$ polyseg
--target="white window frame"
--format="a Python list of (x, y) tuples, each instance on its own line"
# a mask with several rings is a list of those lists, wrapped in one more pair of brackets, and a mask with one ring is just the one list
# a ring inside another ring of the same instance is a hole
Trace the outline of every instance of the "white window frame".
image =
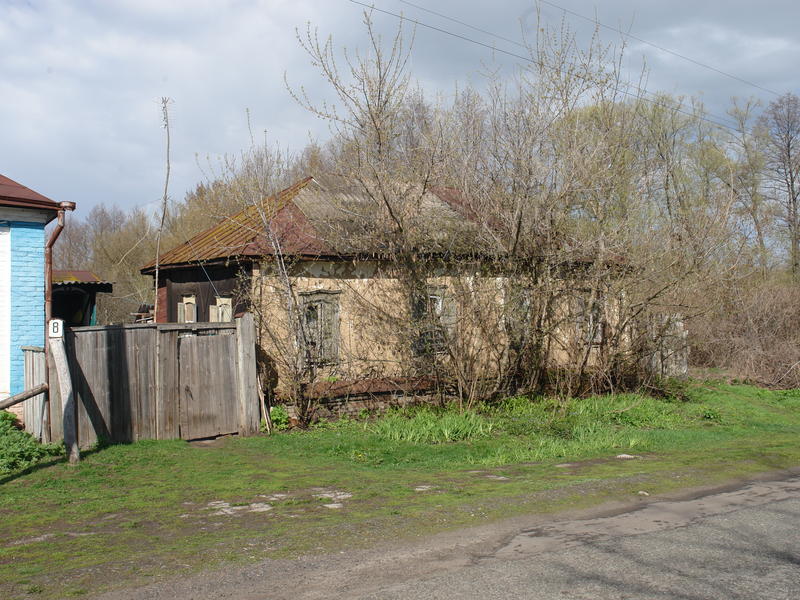
[[(177, 319), (179, 323), (197, 323), (197, 310), (196, 295), (192, 294), (193, 295), (182, 295), (181, 300), (178, 304)], [(189, 307), (191, 307), (191, 318), (187, 318), (187, 312), (189, 311)]]
[(209, 306), (209, 322), (229, 322), (233, 321), (233, 307), (232, 298), (230, 297), (217, 296), (214, 304)]

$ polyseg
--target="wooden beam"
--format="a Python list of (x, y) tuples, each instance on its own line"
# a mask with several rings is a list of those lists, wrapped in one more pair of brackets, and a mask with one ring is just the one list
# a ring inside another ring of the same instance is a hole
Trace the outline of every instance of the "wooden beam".
[(237, 366), (239, 429), (240, 435), (252, 435), (258, 432), (260, 415), (259, 406), (258, 382), (255, 349), (256, 338), (254, 320), (252, 314), (246, 312), (242, 317), (236, 319)]
[(66, 354), (64, 337), (49, 337), (50, 356), (55, 366), (63, 409), (63, 415), (62, 419), (64, 436), (64, 443), (70, 464), (77, 464), (80, 459), (80, 453), (78, 443), (77, 413), (70, 372)]
[(10, 397), (0, 403), (0, 410), (4, 410), (8, 408), (40, 394), (48, 391), (48, 385), (44, 383), (33, 388)]

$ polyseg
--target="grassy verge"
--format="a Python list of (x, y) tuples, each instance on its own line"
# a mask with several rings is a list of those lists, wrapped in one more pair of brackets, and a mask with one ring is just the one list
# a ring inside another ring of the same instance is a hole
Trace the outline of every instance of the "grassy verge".
[[(247, 561), (369, 545), (381, 540), (408, 538), (521, 513), (554, 511), (592, 505), (606, 500), (632, 498), (642, 489), (652, 494), (800, 464), (800, 391), (772, 392), (744, 386), (699, 383), (692, 386), (689, 403), (626, 395), (565, 402), (513, 399), (474, 414), (398, 413), (372, 423), (344, 422), (309, 431), (245, 439), (229, 439), (206, 446), (175, 441), (113, 446), (87, 453), (81, 465), (72, 469), (57, 458), (0, 479), (0, 598), (75, 597), (160, 576), (171, 576), (232, 561)], [(635, 460), (616, 459), (620, 452), (638, 456)]]

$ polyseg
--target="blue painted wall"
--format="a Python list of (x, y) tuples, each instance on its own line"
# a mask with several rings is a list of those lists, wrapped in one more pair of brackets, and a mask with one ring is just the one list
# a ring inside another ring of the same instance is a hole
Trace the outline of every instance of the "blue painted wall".
[(24, 358), (21, 346), (41, 346), (45, 343), (44, 276), (44, 250), (45, 242), (44, 225), (39, 223), (11, 222), (11, 331), (10, 390), (12, 395), (24, 391)]

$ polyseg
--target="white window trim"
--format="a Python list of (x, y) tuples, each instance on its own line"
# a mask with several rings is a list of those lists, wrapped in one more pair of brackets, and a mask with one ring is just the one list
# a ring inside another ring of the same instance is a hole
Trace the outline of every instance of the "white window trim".
[[(196, 295), (182, 295), (181, 300), (178, 305), (177, 319), (179, 323), (197, 323), (197, 312)], [(186, 315), (187, 308), (190, 304), (193, 308), (193, 320), (187, 320)]]

